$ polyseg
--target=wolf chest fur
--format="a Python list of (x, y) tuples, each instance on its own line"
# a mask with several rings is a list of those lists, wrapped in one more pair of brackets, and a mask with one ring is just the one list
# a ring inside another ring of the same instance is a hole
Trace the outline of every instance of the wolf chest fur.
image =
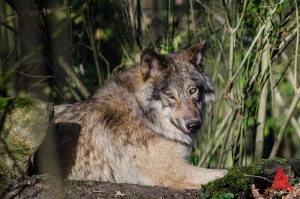
[(91, 180), (122, 183), (130, 183), (146, 185), (157, 185), (181, 189), (185, 188), (194, 189), (224, 174), (226, 171), (201, 168), (190, 165), (186, 159), (195, 134), (200, 128), (204, 118), (205, 105), (214, 100), (214, 89), (211, 81), (205, 72), (202, 61), (205, 42), (177, 52), (165, 55), (161, 55), (147, 48), (141, 55), (141, 62), (132, 68), (110, 81), (87, 100), (79, 103), (55, 106), (54, 119), (49, 131), (49, 139), (40, 150), (40, 154), (46, 153), (57, 160), (56, 169), (48, 164), (41, 164), (40, 169), (44, 172), (50, 172), (65, 178), (77, 180)]

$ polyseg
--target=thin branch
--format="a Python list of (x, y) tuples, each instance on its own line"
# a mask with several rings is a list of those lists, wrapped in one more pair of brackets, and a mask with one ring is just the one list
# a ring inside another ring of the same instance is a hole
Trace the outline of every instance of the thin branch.
[(268, 178), (260, 176), (252, 175), (245, 174), (244, 176), (248, 177), (252, 177), (261, 179), (265, 180), (269, 182), (272, 182), (273, 184), (273, 181), (268, 179)]
[(87, 12), (84, 18), (85, 18), (86, 28), (87, 26), (87, 32), (90, 42), (92, 49), (93, 56), (96, 68), (98, 80), (99, 86), (102, 86), (104, 83), (104, 76), (103, 72), (101, 72), (100, 62), (99, 62), (97, 50), (93, 27), (92, 21), (93, 20), (89, 17), (92, 16), (91, 9), (92, 9), (90, 4), (91, 4), (90, 0), (87, 4), (88, 4), (87, 8)]
[(193, 3), (192, 0), (189, 0), (191, 12), (192, 21), (193, 31), (194, 37), (194, 41), (196, 41), (196, 29), (194, 17), (193, 7)]
[(24, 40), (25, 42), (25, 40), (19, 33), (16, 29), (4, 22), (0, 19), (0, 25), (3, 26), (9, 30), (13, 33), (18, 37)]
[(84, 97), (84, 98), (88, 98), (90, 94), (88, 90), (81, 81), (76, 74), (64, 60), (63, 57), (60, 56), (58, 59), (58, 62), (62, 68), (66, 73), (72, 80), (76, 85), (78, 88), (78, 89)]
[(295, 7), (296, 11), (295, 9), (296, 17), (296, 30), (297, 34), (296, 39), (295, 56), (294, 73), (294, 90), (295, 88), (295, 91), (298, 86), (297, 85), (297, 74), (298, 62), (298, 58), (299, 38), (300, 35), (299, 30), (299, 20), (298, 9), (297, 0), (293, 1), (295, 2)]
[(103, 56), (101, 52), (98, 52), (98, 54), (105, 63), (107, 67), (107, 77), (109, 80), (110, 74), (110, 64), (108, 60)]
[(226, 144), (228, 140), (230, 132), (231, 132), (233, 123), (234, 123), (238, 109), (235, 109), (229, 122), (227, 123), (228, 125), (225, 131), (224, 136), (223, 143), (217, 166), (217, 168), (221, 168), (221, 166), (225, 157), (223, 157), (227, 154), (225, 154)]
[(296, 91), (295, 95), (289, 108), (284, 122), (279, 131), (278, 135), (275, 140), (273, 147), (271, 151), (270, 158), (271, 158), (275, 157), (277, 153), (281, 142), (284, 134), (290, 122), (291, 118), (297, 107), (297, 105), (300, 99), (300, 86)]
[(234, 75), (233, 75), (231, 80), (230, 78), (224, 90), (224, 93), (226, 93), (226, 92), (230, 87), (230, 86), (235, 78), (236, 78), (239, 73), (243, 67), (243, 66), (247, 60), (251, 52), (257, 41), (264, 29), (266, 24), (264, 24), (261, 28), (251, 44), (242, 61)]
[(276, 60), (276, 58), (278, 58), (288, 45), (293, 41), (297, 34), (297, 31), (295, 27), (282, 41), (278, 46), (278, 51), (275, 52), (277, 53), (272, 54), (272, 61)]
[(197, 0), (197, 1), (201, 6), (205, 8), (205, 11), (209, 14), (210, 14), (222, 25), (226, 24), (225, 23), (224, 17), (219, 15), (215, 12), (211, 12), (209, 7), (205, 2), (204, 4), (205, 0)]
[(243, 8), (241, 16), (235, 28), (231, 31), (235, 32), (233, 33), (237, 32), (237, 31), (239, 28), (244, 18), (246, 10), (248, 4), (248, 0), (245, 0), (243, 4)]
[[(281, 109), (282, 109), (285, 114), (287, 114), (288, 111), (285, 108), (286, 103), (285, 102), (281, 94), (279, 89), (278, 88), (274, 88), (275, 92), (273, 93), (275, 93), (275, 97), (276, 101)], [(300, 126), (297, 121), (295, 117), (293, 116), (292, 115), (291, 122), (291, 123), (294, 127), (298, 136), (299, 139), (300, 137)]]
[[(230, 81), (232, 78), (233, 73), (234, 57), (234, 52), (236, 36), (236, 32), (237, 32), (242, 22), (246, 11), (247, 5), (247, 0), (245, 0), (245, 2), (243, 4), (243, 10), (241, 16), (241, 18), (239, 19), (237, 24), (235, 28), (229, 26), (230, 23), (226, 23), (228, 24), (229, 27), (228, 27), (230, 34), (230, 42), (229, 59), (229, 74), (228, 76)], [(230, 86), (231, 88), (231, 85)]]
[(9, 79), (13, 73), (14, 72), (20, 67), (20, 63), (23, 63), (29, 60), (34, 56), (37, 50), (38, 51), (42, 49), (42, 46), (39, 46), (35, 49), (36, 51), (32, 51), (23, 56), (18, 62), (13, 63), (10, 67), (11, 72), (6, 73), (7, 75), (3, 77), (3, 75), (0, 79), (0, 85), (4, 85)]
[[(257, 124), (255, 144), (255, 156), (254, 154), (255, 159), (261, 159), (263, 155), (264, 139), (265, 123), (267, 107), (268, 89), (268, 83), (267, 79), (262, 78), (261, 81), (262, 90), (260, 94), (258, 111), (257, 116)], [(265, 26), (265, 36), (263, 40), (263, 43), (265, 43), (265, 47), (263, 50), (261, 64), (261, 73), (263, 77), (269, 67), (270, 63), (269, 61), (270, 59), (270, 49), (269, 36), (268, 32), (271, 26), (272, 25), (270, 20), (266, 21), (267, 26)]]
[(136, 53), (140, 53), (142, 48), (140, 43), (137, 31), (135, 17), (136, 16), (135, 13), (136, 13), (135, 10), (136, 7), (134, 3), (134, 0), (130, 0), (129, 3), (129, 12), (130, 22), (130, 26), (132, 30), (132, 34), (134, 45), (135, 54)]
[(37, 78), (50, 78), (53, 76), (45, 76), (33, 75), (27, 74), (23, 72), (19, 71), (15, 71), (15, 72), (23, 75), (28, 77)]
[(212, 150), (212, 149), (215, 145), (219, 146), (220, 143), (222, 138), (223, 138), (221, 133), (226, 125), (230, 117), (233, 112), (232, 109), (231, 109), (224, 118), (218, 127), (214, 136), (214, 139), (211, 139), (207, 146), (205, 151), (198, 163), (198, 166), (203, 166), (207, 158), (211, 156)]

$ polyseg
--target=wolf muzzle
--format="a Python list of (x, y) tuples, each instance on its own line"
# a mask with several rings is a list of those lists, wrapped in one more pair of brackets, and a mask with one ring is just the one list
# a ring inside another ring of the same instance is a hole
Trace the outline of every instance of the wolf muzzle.
[(201, 125), (201, 121), (199, 120), (191, 120), (193, 121), (189, 121), (186, 123), (186, 127), (190, 133), (195, 133), (200, 129)]

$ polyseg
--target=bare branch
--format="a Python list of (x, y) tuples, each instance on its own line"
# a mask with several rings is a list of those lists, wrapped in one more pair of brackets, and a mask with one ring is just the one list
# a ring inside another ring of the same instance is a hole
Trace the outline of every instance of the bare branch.
[(63, 57), (59, 57), (58, 60), (58, 62), (60, 65), (64, 70), (67, 74), (77, 86), (79, 90), (84, 97), (84, 98), (88, 98), (90, 94), (88, 90), (77, 76), (76, 74), (64, 60)]
[(294, 112), (297, 107), (297, 105), (300, 99), (300, 86), (296, 91), (295, 95), (290, 106), (288, 110), (288, 112), (285, 118), (285, 120), (279, 131), (278, 135), (275, 140), (270, 156), (270, 158), (271, 158), (275, 157), (277, 153), (281, 142), (284, 134), (290, 122), (292, 116)]

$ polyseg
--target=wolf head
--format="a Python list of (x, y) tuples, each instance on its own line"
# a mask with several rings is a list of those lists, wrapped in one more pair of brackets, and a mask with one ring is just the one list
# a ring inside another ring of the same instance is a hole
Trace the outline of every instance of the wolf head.
[(152, 50), (147, 49), (142, 53), (140, 66), (143, 80), (143, 85), (139, 90), (139, 100), (144, 110), (144, 113), (152, 123), (157, 132), (161, 133), (170, 138), (190, 144), (190, 139), (191, 135), (198, 131), (202, 125), (205, 107), (205, 104), (215, 100), (213, 85), (204, 70), (203, 61), (206, 42), (199, 44), (175, 53), (164, 55), (159, 54)]

